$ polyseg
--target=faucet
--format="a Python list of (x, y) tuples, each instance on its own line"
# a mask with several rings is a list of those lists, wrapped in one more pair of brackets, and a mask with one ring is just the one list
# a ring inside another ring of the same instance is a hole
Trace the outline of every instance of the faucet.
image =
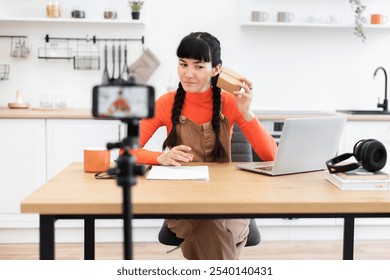
[(383, 70), (385, 77), (385, 96), (383, 102), (384, 103), (379, 103), (379, 99), (378, 97), (378, 102), (377, 107), (379, 108), (383, 108), (383, 111), (388, 111), (388, 107), (387, 90), (387, 75), (386, 70), (382, 67), (378, 67), (375, 71), (373, 79), (376, 75), (378, 70)]

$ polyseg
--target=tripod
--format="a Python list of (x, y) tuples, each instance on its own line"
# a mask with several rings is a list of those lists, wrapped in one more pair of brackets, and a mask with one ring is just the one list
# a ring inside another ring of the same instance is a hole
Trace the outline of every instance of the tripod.
[(122, 187), (123, 191), (123, 215), (124, 245), (124, 260), (132, 260), (132, 222), (131, 224), (132, 216), (131, 193), (131, 187), (136, 185), (136, 175), (144, 175), (146, 171), (144, 166), (138, 165), (136, 163), (135, 157), (131, 155), (130, 150), (138, 145), (138, 135), (139, 129), (137, 120), (128, 120), (124, 121), (127, 125), (127, 137), (121, 142), (107, 144), (107, 149), (112, 150), (110, 149), (118, 148), (122, 150), (122, 152), (117, 160), (117, 166), (108, 170), (108, 174), (117, 176), (117, 185)]

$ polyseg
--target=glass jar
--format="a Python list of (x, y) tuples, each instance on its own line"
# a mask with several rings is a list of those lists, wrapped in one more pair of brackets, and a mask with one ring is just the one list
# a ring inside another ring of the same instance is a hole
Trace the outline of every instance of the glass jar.
[(57, 0), (48, 0), (46, 6), (46, 13), (47, 17), (52, 18), (58, 18), (61, 16), (60, 7), (60, 2)]

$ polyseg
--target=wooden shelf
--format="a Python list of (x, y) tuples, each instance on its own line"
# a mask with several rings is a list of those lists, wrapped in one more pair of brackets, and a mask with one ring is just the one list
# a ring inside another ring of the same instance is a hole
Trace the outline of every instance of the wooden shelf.
[(39, 22), (58, 23), (82, 23), (105, 24), (122, 24), (137, 25), (141, 26), (146, 24), (142, 20), (122, 19), (91, 19), (87, 18), (83, 19), (67, 18), (0, 18), (0, 22), (34, 22), (41, 23)]
[[(301, 22), (297, 23), (293, 22), (288, 23), (282, 22), (253, 22), (247, 21), (249, 22), (242, 22), (241, 25), (243, 27), (288, 27), (286, 28), (293, 27), (314, 28), (353, 28), (354, 26), (355, 25), (349, 24), (327, 23), (311, 23)], [(370, 29), (390, 29), (390, 25), (372, 25), (371, 24), (363, 26), (363, 28)]]

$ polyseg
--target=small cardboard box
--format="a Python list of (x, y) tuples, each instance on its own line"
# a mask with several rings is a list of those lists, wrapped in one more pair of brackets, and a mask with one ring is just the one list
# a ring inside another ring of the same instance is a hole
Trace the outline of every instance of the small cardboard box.
[(238, 78), (243, 76), (226, 67), (223, 67), (221, 72), (217, 81), (217, 86), (226, 91), (232, 93), (235, 91), (239, 91), (241, 82)]

